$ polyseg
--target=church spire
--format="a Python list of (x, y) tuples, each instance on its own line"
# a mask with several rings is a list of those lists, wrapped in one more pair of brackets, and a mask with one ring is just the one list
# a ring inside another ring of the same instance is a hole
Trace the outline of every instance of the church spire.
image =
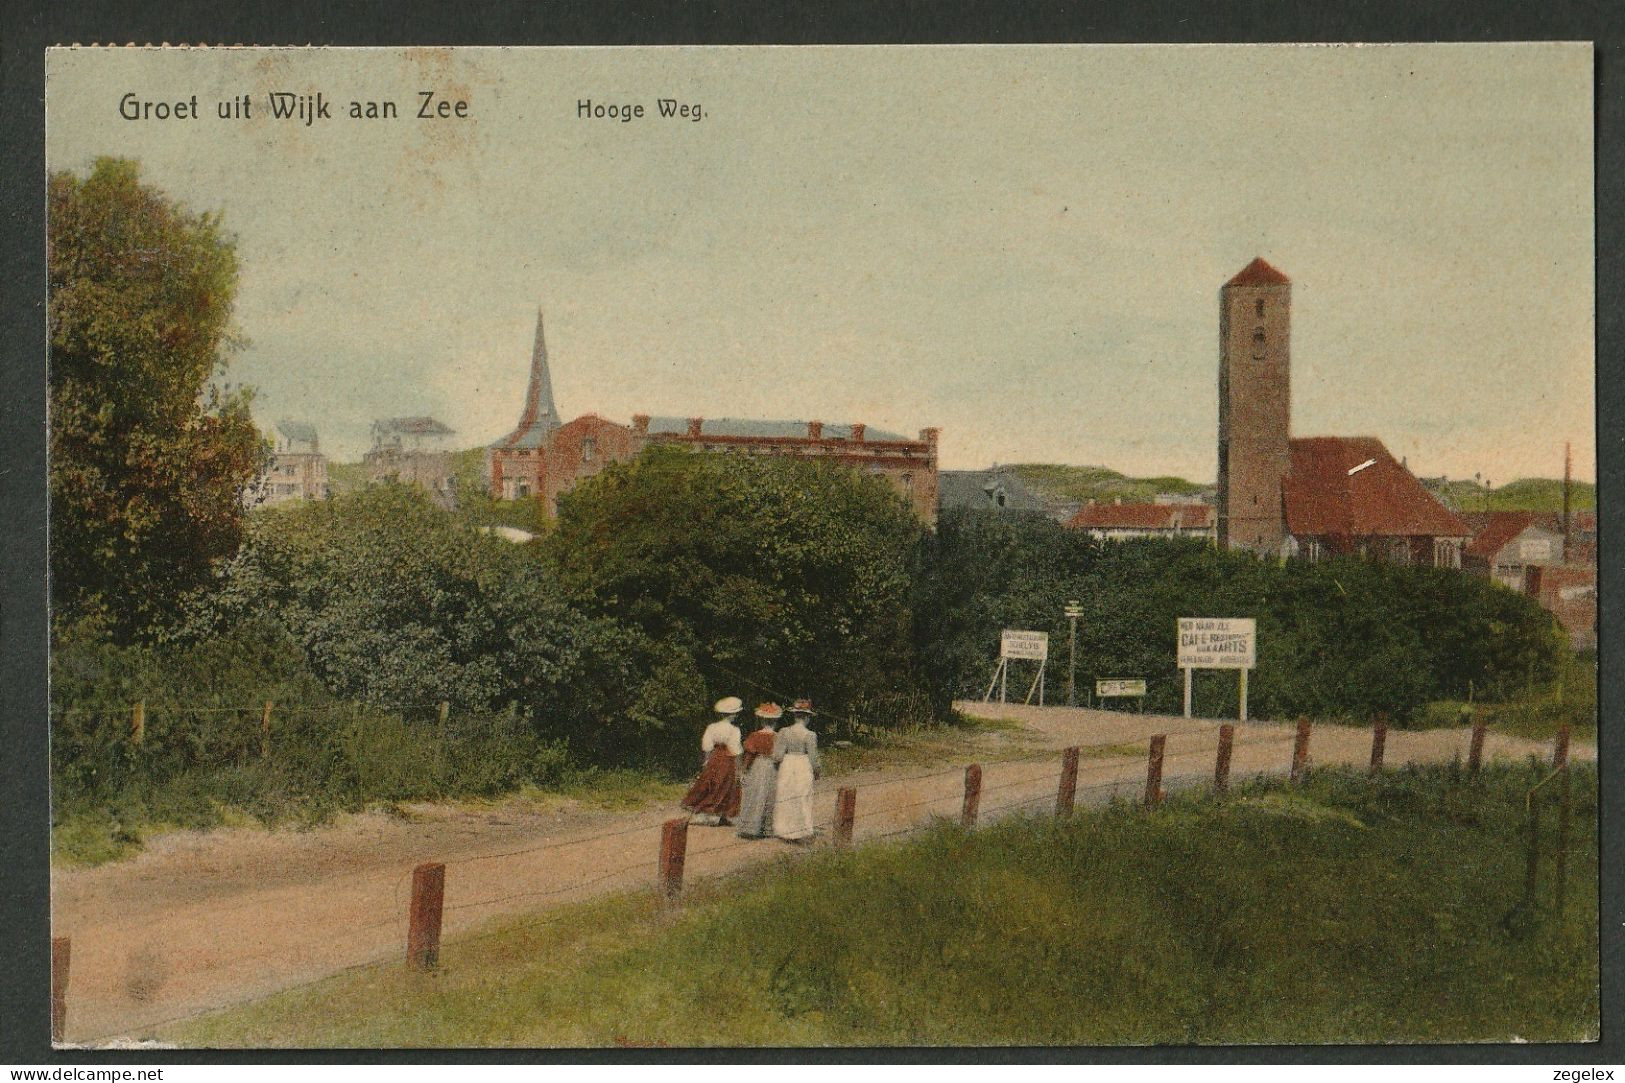
[(539, 306), (538, 310), (528, 389), (524, 409), (517, 429), (517, 433), (526, 433), (534, 429), (545, 435), (561, 424), (554, 402), (544, 335), (543, 314)]

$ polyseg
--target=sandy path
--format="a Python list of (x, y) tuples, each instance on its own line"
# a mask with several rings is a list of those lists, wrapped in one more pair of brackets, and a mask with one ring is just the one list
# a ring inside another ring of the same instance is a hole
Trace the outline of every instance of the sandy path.
[[(163, 1023), (206, 1009), (241, 1002), (352, 966), (403, 954), (409, 870), (420, 860), (446, 863), (444, 934), (449, 939), (491, 919), (538, 911), (613, 891), (653, 885), (661, 823), (677, 811), (664, 805), (626, 813), (585, 812), (568, 807), (540, 810), (502, 804), (486, 811), (430, 809), (411, 821), (371, 813), (313, 831), (226, 830), (166, 836), (134, 859), (99, 868), (53, 870), (53, 931), (73, 938), (67, 1040), (80, 1043), (150, 1034)], [(1076, 800), (1085, 805), (1143, 793), (1147, 739), (1167, 732), (1164, 787), (1205, 784), (1211, 778), (1218, 722), (1091, 710), (964, 704), (967, 713), (1019, 720), (1025, 746), (969, 753), (985, 760), (981, 817), (1052, 810), (1059, 773), (1058, 747), (1084, 745)], [(937, 816), (959, 816), (963, 793), (963, 764), (863, 771), (819, 782), (818, 823), (828, 826), (837, 785), (858, 787), (855, 836), (861, 841), (901, 833)], [(687, 877), (716, 876), (799, 849), (779, 841), (741, 841), (728, 829), (696, 827), (688, 833)], [(1251, 722), (1237, 728), (1232, 776), (1286, 772), (1291, 759), (1292, 726)], [(1468, 734), (1464, 729), (1389, 733), (1386, 762), (1439, 762), (1466, 755)], [(1311, 742), (1311, 764), (1367, 763), (1371, 743), (1368, 729), (1318, 725)], [(1488, 760), (1550, 755), (1550, 744), (1491, 735), (1484, 750)], [(1594, 747), (1575, 745), (1573, 758), (1594, 758)]]

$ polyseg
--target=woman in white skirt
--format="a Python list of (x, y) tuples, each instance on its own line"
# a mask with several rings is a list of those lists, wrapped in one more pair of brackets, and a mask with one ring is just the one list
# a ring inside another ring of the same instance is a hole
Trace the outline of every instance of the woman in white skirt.
[(812, 797), (813, 783), (820, 773), (816, 735), (806, 725), (813, 714), (810, 700), (797, 700), (791, 710), (793, 721), (791, 725), (779, 731), (775, 737), (773, 759), (779, 765), (776, 788), (773, 822), (773, 833), (780, 839), (800, 842), (811, 841), (814, 834)]

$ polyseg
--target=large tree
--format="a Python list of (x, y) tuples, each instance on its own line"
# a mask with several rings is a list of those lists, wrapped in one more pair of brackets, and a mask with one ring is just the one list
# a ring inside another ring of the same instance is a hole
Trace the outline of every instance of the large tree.
[(88, 621), (96, 632), (120, 640), (140, 639), (165, 623), (179, 595), (207, 580), (212, 562), (237, 550), (245, 527), (241, 491), (265, 466), (267, 449), (249, 417), (249, 393), (222, 388), (217, 382), (234, 341), (229, 329), (239, 270), (234, 244), (215, 213), (194, 213), (142, 181), (135, 161), (102, 158), (82, 177), (66, 171), (50, 175), (48, 194), (51, 589), (57, 626)]
[(826, 726), (851, 717), (866, 725), (895, 723), (920, 687), (912, 649), (911, 587), (926, 530), (907, 504), (884, 480), (818, 461), (694, 453), (682, 448), (654, 446), (630, 462), (615, 465), (561, 498), (556, 529), (546, 542), (563, 581), (588, 608), (640, 629), (648, 638), (690, 657), (712, 694), (729, 693), (756, 700), (811, 696), (824, 708)]

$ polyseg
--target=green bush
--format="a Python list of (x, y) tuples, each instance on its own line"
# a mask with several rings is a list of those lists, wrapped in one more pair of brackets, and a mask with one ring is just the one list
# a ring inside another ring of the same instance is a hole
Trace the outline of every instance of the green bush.
[[(1080, 703), (1096, 677), (1146, 678), (1146, 711), (1180, 711), (1183, 681), (1174, 657), (1177, 617), (1254, 617), (1258, 623), (1258, 665), (1249, 678), (1250, 713), (1260, 717), (1368, 718), (1380, 711), (1404, 725), (1430, 700), (1453, 698), (1507, 699), (1552, 684), (1565, 651), (1554, 619), (1534, 602), (1487, 580), (1448, 570), (1348, 560), (1276, 562), (1214, 549), (1197, 541), (1148, 540), (1102, 543), (1043, 519), (951, 512), (943, 516), (931, 546), (916, 608), (934, 618), (917, 624), (917, 647), (940, 711), (952, 697), (982, 696), (994, 662), (1000, 628), (1019, 627), (1049, 631), (1052, 643), (1045, 695), (1050, 703), (1064, 701), (1067, 673), (1066, 601), (1078, 598), (1085, 612), (1078, 626), (1077, 668)], [(1196, 674), (1196, 713), (1218, 717), (1236, 714), (1238, 689), (1233, 673)]]
[[(306, 666), (297, 643), (270, 622), (252, 622), (205, 641), (151, 648), (73, 641), (60, 644), (53, 656), (52, 768), (55, 839), (59, 852), (83, 860), (103, 860), (126, 851), (154, 826), (208, 827), (239, 813), (267, 822), (317, 822), (333, 812), (389, 802), (500, 794), (526, 784), (557, 785), (571, 770), (563, 741), (546, 738), (514, 710), (451, 710), (443, 725), (434, 709), (404, 712), (342, 700), (330, 693)], [(274, 702), (268, 747), (262, 755), (263, 703)], [(132, 706), (144, 704), (144, 737), (133, 741)]]
[(616, 464), (561, 498), (557, 526), (545, 544), (562, 582), (586, 610), (634, 629), (670, 653), (665, 663), (699, 686), (706, 698), (732, 693), (748, 699), (812, 697), (830, 722), (919, 691), (913, 646), (912, 587), (926, 530), (887, 482), (838, 465), (816, 461), (693, 453), (684, 448), (653, 446), (631, 462)]

